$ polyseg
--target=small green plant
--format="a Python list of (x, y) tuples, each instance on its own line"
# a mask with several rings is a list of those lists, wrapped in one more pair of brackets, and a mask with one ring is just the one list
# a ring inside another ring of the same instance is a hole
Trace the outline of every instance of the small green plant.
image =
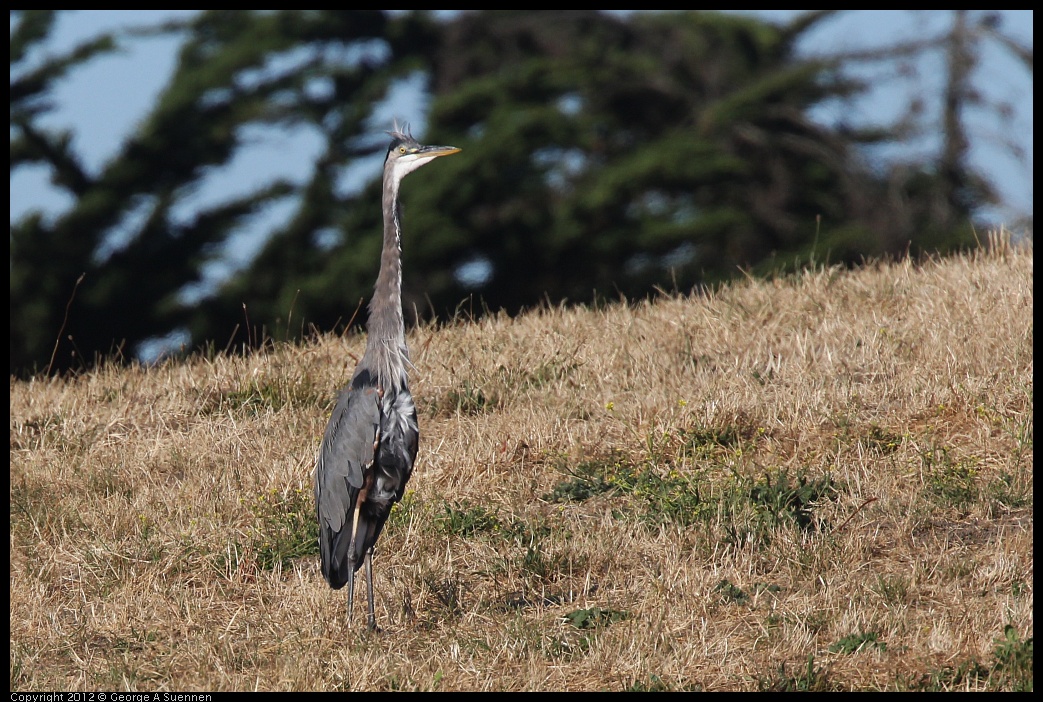
[(722, 498), (724, 519), (723, 526), (727, 540), (733, 543), (754, 543), (762, 545), (769, 543), (776, 529), (794, 527), (806, 532), (815, 530), (820, 526), (815, 517), (815, 510), (821, 502), (835, 499), (839, 493), (839, 489), (828, 473), (813, 479), (799, 473), (794, 480), (785, 470), (775, 473), (767, 473), (760, 478), (752, 481), (742, 476), (736, 476), (734, 483)]
[(838, 687), (831, 682), (828, 671), (814, 665), (814, 654), (809, 654), (806, 664), (797, 671), (789, 672), (784, 662), (780, 664), (774, 675), (757, 679), (758, 691), (769, 692), (818, 692), (839, 691)]
[(258, 416), (269, 410), (278, 411), (286, 407), (309, 407), (320, 406), (332, 399), (325, 392), (321, 391), (307, 378), (262, 377), (252, 379), (244, 385), (208, 399), (203, 405), (202, 412), (206, 414), (221, 414), (229, 411), (251, 416)]
[(628, 616), (626, 612), (598, 607), (575, 610), (565, 615), (564, 622), (571, 625), (572, 629), (567, 628), (552, 638), (546, 648), (549, 654), (555, 658), (569, 658), (588, 653), (597, 640), (598, 632), (614, 623), (625, 620)]
[(520, 568), (522, 572), (542, 580), (547, 579), (554, 571), (554, 567), (545, 554), (539, 542), (533, 541), (526, 545), (526, 550), (521, 559)]
[(298, 488), (281, 493), (274, 489), (257, 494), (248, 506), (256, 519), (252, 532), (253, 536), (250, 548), (256, 556), (257, 567), (263, 570), (270, 570), (278, 566), (286, 568), (293, 559), (318, 555), (318, 528), (314, 513), (313, 499), (310, 492)]
[(991, 665), (987, 666), (975, 659), (966, 660), (954, 667), (950, 666), (924, 674), (919, 679), (902, 681), (908, 689), (918, 691), (948, 691), (960, 689), (983, 689), (1009, 691), (1033, 691), (1033, 638), (1021, 639), (1015, 627), (1006, 624), (1002, 638), (995, 640)]
[(988, 496), (1006, 508), (1016, 508), (1025, 507), (1032, 504), (1033, 495), (1031, 480), (1005, 472), (996, 479), (990, 481), (986, 488)]
[(502, 528), (501, 522), (496, 515), (480, 505), (473, 506), (465, 503), (459, 509), (445, 502), (444, 507), (444, 513), (435, 517), (435, 523), (444, 533), (467, 537), (482, 532), (497, 530)]
[(698, 476), (672, 469), (665, 474), (660, 474), (657, 470), (647, 469), (634, 476), (632, 482), (626, 484), (627, 490), (644, 501), (644, 508), (640, 513), (641, 520), (653, 526), (669, 523), (673, 523), (688, 526), (707, 521), (714, 513), (716, 508), (702, 498)]
[(520, 553), (513, 548), (507, 549), (502, 557), (502, 569), (511, 572), (520, 572), (541, 583), (555, 578), (562, 567), (568, 567), (565, 558), (559, 555), (549, 555), (545, 552), (543, 544), (554, 532), (549, 525), (540, 521), (533, 523), (520, 521), (501, 527), (501, 533), (513, 545), (525, 550)]
[(544, 495), (544, 499), (551, 502), (578, 502), (603, 494), (614, 494), (638, 499), (636, 509), (615, 512), (618, 518), (624, 519), (635, 513), (641, 521), (653, 526), (669, 523), (689, 525), (707, 521), (716, 508), (702, 500), (699, 476), (672, 468), (664, 472), (651, 463), (642, 466), (634, 464), (617, 452), (607, 457), (583, 462), (568, 472), (571, 478), (558, 483), (550, 494)]
[(448, 391), (440, 405), (450, 413), (457, 413), (471, 415), (475, 415), (495, 409), (501, 404), (496, 393), (487, 393), (480, 387), (468, 379), (458, 388), (453, 388)]
[(921, 460), (925, 475), (927, 492), (937, 505), (958, 508), (965, 507), (975, 501), (979, 495), (977, 461), (970, 459), (955, 459), (947, 447), (935, 447), (921, 452)]
[[(723, 602), (727, 603), (742, 604), (746, 604), (750, 602), (750, 595), (746, 592), (726, 579), (722, 579), (714, 588), (714, 592), (720, 595)], [(756, 582), (753, 587), (755, 596), (763, 592), (777, 593), (781, 591), (780, 587), (776, 585), (760, 582)]]
[(772, 521), (779, 522), (790, 521), (799, 528), (806, 531), (814, 528), (815, 524), (813, 517), (814, 509), (819, 501), (834, 497), (837, 492), (829, 474), (824, 475), (817, 479), (812, 480), (803, 475), (798, 476), (793, 482), (784, 470), (774, 476), (766, 474), (763, 480), (754, 485), (750, 492), (750, 500)]
[(581, 502), (596, 496), (617, 490), (615, 476), (633, 473), (633, 467), (619, 454), (614, 452), (608, 456), (584, 461), (571, 468), (563, 458), (559, 463), (559, 469), (571, 477), (559, 482), (550, 493), (543, 496), (544, 500), (554, 503), (573, 502)]
[(975, 660), (968, 660), (956, 666), (947, 666), (921, 675), (918, 679), (901, 681), (903, 688), (913, 691), (952, 691), (960, 689), (981, 687), (983, 682), (987, 680), (990, 671)]
[(636, 679), (628, 686), (623, 690), (627, 692), (669, 692), (674, 689), (658, 675), (650, 675), (647, 680), (648, 681)]
[(623, 611), (597, 607), (575, 610), (565, 615), (565, 620), (578, 629), (588, 629), (605, 627), (628, 618), (628, 614)]
[(714, 592), (719, 594), (724, 602), (728, 603), (743, 604), (749, 600), (749, 596), (740, 588), (733, 584), (728, 579), (722, 579), (714, 589)]
[(896, 452), (901, 446), (903, 439), (902, 435), (886, 430), (874, 424), (867, 429), (865, 433), (859, 440), (867, 449), (886, 455)]
[(992, 679), (1003, 689), (1013, 691), (1033, 691), (1033, 638), (1021, 639), (1014, 626), (1008, 624), (1004, 628), (1003, 638), (996, 640), (993, 652), (994, 662), (992, 672)]
[(708, 446), (729, 447), (739, 445), (745, 441), (746, 430), (738, 426), (731, 425), (722, 427), (696, 427), (687, 429), (683, 433), (687, 446), (691, 448), (697, 448), (701, 446)]
[(902, 575), (887, 576), (879, 575), (877, 578), (877, 584), (876, 591), (887, 604), (892, 605), (899, 605), (907, 602), (909, 594), (910, 579)]
[(830, 652), (847, 654), (856, 653), (870, 648), (874, 648), (882, 651), (886, 650), (886, 644), (877, 640), (879, 635), (875, 632), (867, 632), (847, 635), (827, 648)]

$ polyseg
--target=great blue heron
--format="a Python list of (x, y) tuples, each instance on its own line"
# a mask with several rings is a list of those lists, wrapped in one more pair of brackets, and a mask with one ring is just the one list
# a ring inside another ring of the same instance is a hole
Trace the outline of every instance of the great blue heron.
[(416, 410), (407, 382), (407, 368), (411, 365), (405, 335), (401, 296), (401, 234), (398, 197), (401, 182), (406, 175), (439, 157), (456, 153), (461, 149), (449, 146), (424, 146), (395, 124), (383, 168), (383, 246), (374, 295), (369, 306), (366, 349), (348, 386), (341, 391), (325, 431), (316, 462), (315, 489), (322, 574), (334, 590), (348, 585), (348, 616), (352, 608), (355, 574), (365, 560), (368, 589), (368, 628), (375, 629), (372, 550), (394, 504), (402, 498), (417, 455), (419, 434)]

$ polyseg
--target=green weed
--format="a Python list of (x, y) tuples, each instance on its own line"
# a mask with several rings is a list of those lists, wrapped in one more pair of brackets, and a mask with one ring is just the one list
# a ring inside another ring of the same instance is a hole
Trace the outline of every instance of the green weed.
[(598, 495), (612, 492), (617, 489), (612, 477), (621, 473), (629, 472), (634, 469), (618, 454), (613, 454), (608, 457), (581, 462), (571, 470), (559, 464), (559, 469), (570, 475), (569, 479), (561, 481), (553, 488), (552, 492), (543, 496), (544, 500), (554, 503), (573, 502), (581, 502)]
[(890, 605), (899, 605), (908, 602), (910, 587), (910, 582), (909, 578), (899, 575), (894, 576), (877, 576), (876, 591), (885, 602)]
[(864, 435), (858, 438), (859, 442), (868, 449), (884, 455), (892, 454), (900, 448), (904, 439), (902, 435), (887, 430), (873, 424), (866, 431)]
[(504, 528), (496, 515), (480, 505), (463, 504), (459, 509), (445, 502), (443, 514), (437, 515), (434, 520), (437, 527), (446, 534), (454, 534), (464, 538), (482, 532), (500, 530)]
[(588, 653), (597, 640), (599, 631), (604, 629), (617, 622), (623, 621), (629, 617), (626, 612), (598, 607), (575, 610), (565, 615), (564, 621), (572, 626), (572, 630), (568, 630), (550, 640), (547, 650), (550, 656), (556, 658), (569, 658)]
[(623, 611), (597, 607), (575, 610), (565, 615), (565, 620), (578, 629), (588, 629), (605, 627), (628, 618), (628, 614)]
[(330, 400), (327, 393), (318, 389), (310, 380), (276, 377), (252, 379), (244, 386), (218, 394), (204, 402), (201, 412), (210, 415), (232, 412), (254, 417), (259, 416), (267, 411), (276, 412), (284, 408), (310, 408), (327, 404)]
[(877, 640), (879, 635), (875, 632), (849, 634), (827, 648), (830, 652), (847, 654), (856, 653), (870, 648), (874, 648), (882, 651), (886, 650), (886, 644)]
[(1005, 690), (1029, 692), (1033, 691), (1033, 638), (1021, 639), (1013, 625), (1005, 625), (1003, 638), (996, 640), (993, 652), (993, 663), (991, 681), (995, 681), (995, 686)]
[(987, 666), (975, 659), (966, 660), (956, 666), (949, 666), (924, 674), (917, 679), (900, 681), (902, 688), (917, 691), (947, 691), (967, 689), (980, 689), (1033, 692), (1033, 638), (1022, 639), (1013, 625), (1005, 625), (1002, 638), (996, 639), (991, 663)]
[(921, 452), (920, 456), (926, 481), (927, 493), (937, 505), (946, 507), (963, 508), (974, 502), (979, 494), (978, 480), (979, 472), (976, 459), (955, 459), (947, 447), (934, 447)]
[(628, 686), (623, 690), (627, 692), (670, 692), (674, 689), (658, 675), (650, 675), (646, 681), (636, 679)]
[(760, 478), (753, 480), (737, 475), (735, 482), (723, 500), (723, 526), (727, 539), (732, 543), (755, 543), (763, 545), (769, 543), (775, 529), (795, 527), (803, 531), (817, 530), (820, 526), (815, 517), (815, 510), (821, 502), (835, 499), (839, 493), (839, 488), (828, 473), (814, 479), (799, 473), (794, 479), (785, 471), (766, 473)]
[(499, 408), (502, 404), (497, 392), (487, 392), (481, 387), (469, 380), (465, 380), (460, 388), (451, 388), (439, 403), (432, 407), (432, 411), (440, 410), (452, 414), (476, 415)]
[(315, 517), (313, 497), (310, 491), (298, 489), (281, 493), (273, 489), (267, 492), (257, 494), (247, 506), (255, 517), (255, 523), (251, 531), (252, 539), (248, 545), (249, 552), (254, 553), (257, 567), (262, 570), (270, 570), (279, 567), (287, 568), (293, 559), (318, 555), (318, 527)]
[(841, 691), (840, 687), (832, 682), (827, 670), (814, 666), (814, 655), (810, 654), (805, 665), (797, 671), (788, 671), (785, 662), (781, 663), (774, 674), (756, 679), (758, 691), (767, 692), (820, 692)]

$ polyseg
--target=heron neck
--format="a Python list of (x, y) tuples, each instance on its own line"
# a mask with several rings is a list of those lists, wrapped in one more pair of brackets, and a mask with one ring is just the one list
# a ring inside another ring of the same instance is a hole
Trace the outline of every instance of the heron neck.
[(401, 233), (399, 217), (398, 183), (392, 174), (385, 172), (382, 209), (384, 214), (383, 227), (384, 231), (380, 267), (372, 299), (369, 306), (369, 316), (367, 324), (368, 337), (366, 354), (376, 361), (382, 384), (398, 384), (405, 376), (405, 369), (408, 362), (401, 297)]

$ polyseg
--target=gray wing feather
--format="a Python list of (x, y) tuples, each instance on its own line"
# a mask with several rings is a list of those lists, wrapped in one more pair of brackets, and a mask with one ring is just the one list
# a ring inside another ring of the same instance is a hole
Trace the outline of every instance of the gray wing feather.
[(373, 463), (375, 455), (374, 446), (380, 423), (379, 393), (374, 387), (342, 390), (327, 426), (316, 463), (316, 498), (320, 526), (325, 525), (335, 533), (341, 531), (364, 480), (364, 471)]

